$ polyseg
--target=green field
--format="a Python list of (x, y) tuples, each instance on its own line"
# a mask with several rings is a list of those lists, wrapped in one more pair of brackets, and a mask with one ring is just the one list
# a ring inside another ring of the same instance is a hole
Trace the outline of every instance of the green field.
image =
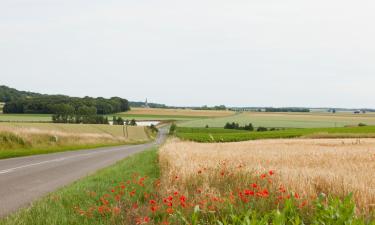
[(251, 123), (256, 127), (262, 126), (266, 127), (287, 128), (315, 128), (334, 127), (355, 126), (360, 123), (364, 123), (368, 125), (375, 125), (375, 114), (373, 113), (361, 114), (357, 115), (349, 113), (338, 113), (334, 114), (326, 113), (263, 113), (250, 112), (246, 113), (241, 113), (231, 116), (224, 117), (203, 119), (183, 122), (178, 123), (180, 127), (204, 127), (207, 125), (210, 127), (224, 127), (225, 123), (230, 122), (236, 122), (243, 125)]
[(300, 137), (319, 138), (375, 138), (375, 126), (367, 126), (365, 127), (352, 127), (330, 128), (303, 128), (295, 129), (295, 128), (272, 131), (261, 132), (253, 131), (243, 131), (220, 128), (190, 128), (178, 127), (176, 131), (176, 136), (184, 140), (189, 140), (199, 142), (234, 142), (251, 140), (264, 139), (294, 138)]
[[(127, 158), (108, 168), (102, 170), (93, 175), (78, 181), (71, 185), (61, 189), (56, 192), (52, 193), (33, 204), (30, 208), (24, 209), (14, 214), (7, 218), (0, 220), (0, 225), (39, 225), (43, 224), (50, 225), (83, 225), (124, 224), (121, 218), (116, 221), (108, 219), (108, 217), (99, 218), (91, 218), (78, 214), (75, 208), (78, 207), (86, 209), (98, 204), (100, 197), (109, 192), (112, 186), (133, 178), (135, 173), (148, 177), (148, 179), (155, 180), (159, 178), (159, 169), (157, 161), (157, 153), (155, 149), (146, 151)], [(140, 205), (146, 201), (142, 196), (144, 192), (137, 194), (136, 198)], [(152, 184), (146, 183), (143, 192), (150, 191), (153, 188)], [(95, 193), (95, 197), (90, 197), (90, 193)]]

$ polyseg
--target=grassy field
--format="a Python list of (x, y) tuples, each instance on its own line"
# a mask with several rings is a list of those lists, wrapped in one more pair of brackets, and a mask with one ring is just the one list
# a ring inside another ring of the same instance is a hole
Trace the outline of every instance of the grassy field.
[[(247, 174), (256, 173), (260, 175), (271, 170), (279, 179), (272, 179), (276, 187), (283, 187), (298, 193), (299, 198), (305, 198), (309, 201), (317, 197), (322, 193), (329, 194), (342, 197), (352, 193), (359, 211), (369, 215), (375, 210), (375, 178), (373, 180), (375, 155), (374, 145), (375, 139), (368, 139), (359, 141), (355, 139), (325, 139), (283, 140), (264, 140), (236, 143), (218, 143), (212, 144), (185, 142), (174, 139), (168, 142), (160, 151), (160, 159), (162, 167), (162, 184), (169, 188), (188, 189), (200, 187), (206, 193), (214, 193), (222, 191), (220, 175), (234, 176), (241, 172)], [(180, 182), (174, 182), (170, 177), (179, 177)], [(267, 180), (268, 176), (263, 177)]]
[(43, 123), (7, 123), (0, 123), (0, 158), (6, 158), (30, 155), (72, 150), (124, 144), (140, 143), (150, 141), (151, 135), (150, 131), (146, 128), (142, 127), (128, 127), (127, 132), (120, 126), (100, 125), (78, 124), (65, 124)]
[(184, 140), (190, 140), (198, 142), (234, 142), (251, 140), (266, 139), (295, 138), (303, 137), (306, 138), (375, 138), (375, 126), (365, 126), (363, 127), (349, 127), (327, 128), (310, 128), (288, 129), (261, 132), (253, 131), (247, 131), (235, 130), (220, 128), (192, 128), (178, 127), (176, 131), (176, 136)]
[(236, 122), (243, 125), (251, 123), (255, 126), (292, 128), (304, 128), (327, 127), (341, 127), (353, 125), (357, 125), (360, 123), (364, 123), (368, 125), (375, 125), (375, 114), (373, 113), (362, 114), (340, 113), (333, 114), (327, 113), (269, 113), (248, 112), (219, 118), (212, 118), (181, 122), (179, 125), (183, 127), (204, 127), (207, 125), (210, 127), (224, 127), (226, 122)]
[[(139, 153), (93, 175), (76, 182), (53, 193), (36, 202), (31, 206), (1, 220), (0, 225), (37, 225), (41, 224), (56, 225), (97, 225), (153, 224), (170, 225), (227, 224), (240, 225), (244, 224), (265, 225), (269, 224), (282, 225), (323, 224), (329, 225), (348, 224), (359, 225), (374, 224), (366, 214), (355, 214), (355, 204), (349, 197), (342, 201), (332, 197), (315, 198), (316, 193), (312, 192), (313, 196), (305, 196), (315, 189), (303, 189), (301, 185), (306, 184), (329, 192), (334, 185), (338, 190), (347, 191), (342, 189), (347, 183), (336, 182), (335, 175), (348, 179), (349, 173), (344, 173), (350, 169), (350, 175), (360, 182), (347, 188), (357, 188), (363, 192), (358, 192), (359, 199), (364, 199), (363, 194), (372, 194), (370, 187), (361, 185), (365, 182), (373, 183), (369, 150), (360, 150), (375, 143), (373, 140), (354, 147), (351, 143), (341, 144), (337, 141), (316, 143), (274, 143), (260, 142), (256, 149), (250, 149), (246, 146), (233, 144), (207, 144), (189, 143), (171, 140), (158, 152), (154, 150)], [(346, 153), (343, 155), (331, 148), (327, 146), (339, 146)], [(327, 171), (331, 171), (330, 161), (339, 161), (335, 166), (333, 171), (326, 175)], [(274, 150), (274, 144), (279, 144), (283, 148), (279, 151)], [(307, 147), (302, 151), (296, 150), (301, 144)], [(320, 152), (315, 149), (318, 144), (324, 146)], [(300, 192), (292, 191), (291, 187), (302, 188)], [(297, 183), (299, 175), (304, 177), (303, 182)], [(302, 161), (290, 163), (293, 157)], [(319, 186), (315, 187), (313, 182), (318, 182)], [(348, 183), (356, 180), (343, 180)], [(358, 162), (360, 167), (354, 167)], [(359, 174), (365, 168), (365, 173)], [(364, 217), (369, 218), (365, 223)], [(280, 184), (285, 181), (285, 186)], [(319, 167), (321, 160), (323, 165)]]
[(52, 116), (49, 114), (1, 114), (0, 112), (0, 122), (52, 122)]
[(122, 113), (117, 114), (117, 116), (121, 116), (125, 119), (148, 120), (166, 120), (187, 121), (199, 119), (204, 119), (216, 117), (222, 117), (234, 115), (234, 112), (229, 111), (203, 110), (176, 109), (170, 109), (148, 108), (132, 108), (130, 111)]

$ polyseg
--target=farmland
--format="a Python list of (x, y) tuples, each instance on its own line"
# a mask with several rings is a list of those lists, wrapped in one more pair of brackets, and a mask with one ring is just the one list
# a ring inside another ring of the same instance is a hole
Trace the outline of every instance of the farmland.
[(203, 119), (183, 122), (179, 124), (182, 127), (204, 127), (207, 125), (210, 127), (224, 127), (226, 122), (236, 122), (242, 125), (250, 123), (257, 127), (260, 126), (268, 127), (291, 128), (312, 128), (319, 127), (323, 128), (330, 127), (340, 127), (357, 125), (360, 123), (364, 123), (368, 125), (375, 125), (375, 114), (373, 113), (362, 114), (340, 113), (333, 114), (327, 113), (270, 113), (247, 112), (225, 117)]
[[(371, 206), (375, 198), (373, 190), (374, 182), (372, 178), (374, 154), (369, 147), (375, 144), (374, 138), (359, 143), (355, 140), (273, 140), (218, 144), (204, 144), (187, 142), (171, 139), (158, 152), (154, 150), (139, 153), (93, 175), (49, 195), (38, 201), (28, 208), (0, 221), (1, 225), (20, 224), (83, 224), (216, 224), (293, 224), (297, 225), (308, 224), (344, 224), (347, 220), (359, 225), (371, 224)], [(354, 200), (359, 208), (356, 213), (353, 200), (347, 198), (342, 201), (331, 196), (346, 196), (350, 191), (354, 191)], [(320, 195), (323, 191), (326, 195)]]
[(98, 125), (74, 124), (33, 123), (0, 123), (0, 135), (1, 139), (0, 152), (0, 158), (5, 158), (54, 152), (104, 146), (145, 142), (150, 140), (149, 131), (143, 127), (128, 127), (126, 133), (122, 126)]
[[(170, 188), (189, 189), (197, 183), (208, 193), (217, 192), (220, 188), (216, 173), (220, 172), (234, 174), (243, 171), (248, 174), (258, 171), (273, 171), (278, 175), (277, 186), (282, 185), (298, 193), (300, 197), (304, 196), (310, 199), (317, 197), (320, 193), (324, 193), (342, 197), (352, 193), (360, 211), (368, 213), (374, 209), (375, 199), (375, 183), (373, 177), (375, 170), (374, 164), (375, 154), (373, 147), (375, 143), (375, 139), (368, 139), (359, 141), (355, 139), (319, 139), (311, 140), (264, 140), (236, 143), (225, 143), (207, 144), (187, 142), (176, 140), (169, 141), (160, 151), (160, 161), (165, 165), (162, 169), (162, 183)], [(168, 178), (179, 176), (179, 184)], [(204, 178), (199, 182), (193, 182), (194, 178), (199, 179), (200, 175)]]
[(284, 129), (272, 131), (264, 131), (264, 132), (235, 130), (220, 128), (193, 128), (177, 127), (176, 136), (185, 140), (190, 140), (198, 142), (234, 142), (250, 140), (267, 139), (294, 138), (375, 138), (375, 126), (366, 126), (362, 127), (349, 127), (327, 128), (310, 128), (288, 129)]
[(0, 114), (0, 122), (52, 122), (52, 116), (49, 114)]
[(234, 115), (234, 112), (229, 111), (209, 110), (201, 110), (179, 109), (169, 109), (147, 108), (132, 108), (130, 111), (123, 113), (116, 114), (126, 119), (152, 120), (170, 120), (185, 121), (201, 119), (213, 118), (218, 117), (222, 117)]

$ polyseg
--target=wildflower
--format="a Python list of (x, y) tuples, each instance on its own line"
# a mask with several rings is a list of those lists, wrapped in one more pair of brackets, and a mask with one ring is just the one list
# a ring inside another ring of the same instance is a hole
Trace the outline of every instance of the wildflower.
[(155, 205), (156, 203), (156, 201), (155, 200), (151, 200), (148, 202), (152, 205)]
[(249, 195), (254, 196), (255, 192), (254, 194), (254, 191), (250, 190), (244, 190), (244, 194), (248, 196), (251, 196)]
[(270, 170), (269, 173), (270, 177), (271, 176), (275, 174), (273, 170)]
[(300, 197), (298, 193), (295, 193), (294, 196), (295, 199), (299, 199)]
[(183, 202), (187, 201), (186, 200), (186, 197), (183, 195), (180, 196), (180, 201)]
[(170, 208), (170, 207), (166, 209), (166, 213), (171, 214), (175, 213), (174, 212), (173, 208)]
[(158, 209), (159, 208), (155, 205), (151, 206), (150, 208), (152, 212), (156, 212)]
[(112, 209), (113, 213), (113, 214), (118, 215), (120, 212), (120, 208), (119, 207), (115, 207)]

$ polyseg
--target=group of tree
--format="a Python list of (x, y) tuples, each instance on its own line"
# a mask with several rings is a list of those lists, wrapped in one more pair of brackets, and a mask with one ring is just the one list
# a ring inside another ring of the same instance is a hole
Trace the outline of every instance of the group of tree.
[(233, 122), (231, 123), (227, 122), (224, 127), (224, 129), (231, 129), (242, 130), (253, 131), (254, 129), (253, 125), (251, 124), (253, 123), (249, 123), (249, 124), (244, 126), (240, 126), (239, 123)]
[(100, 97), (96, 98), (88, 97), (81, 98), (77, 97), (71, 97), (63, 95), (45, 95), (29, 92), (25, 92), (3, 86), (0, 86), (0, 100), (5, 102), (3, 113), (15, 113), (46, 114), (54, 114), (57, 108), (68, 105), (72, 107), (74, 111), (78, 113), (79, 109), (85, 106), (96, 109), (96, 114), (102, 115), (126, 111), (130, 109), (128, 100), (118, 97), (113, 97), (108, 99)]
[(22, 91), (2, 85), (0, 85), (0, 102), (8, 102), (20, 99), (28, 98), (33, 97), (40, 96), (43, 94), (33, 93), (35, 92)]
[[(224, 127), (224, 129), (230, 129), (241, 130), (252, 131), (256, 130), (257, 132), (272, 131), (280, 130), (277, 128), (269, 128), (260, 126), (255, 129), (252, 123), (248, 123), (250, 124), (244, 126), (240, 126), (239, 123), (233, 122), (232, 123), (228, 122), (227, 122)], [(206, 128), (208, 128), (208, 125), (206, 125)]]
[(112, 122), (113, 120), (113, 125), (122, 125), (137, 126), (137, 124), (135, 120), (136, 119), (129, 120), (125, 120), (121, 117), (119, 117), (113, 116)]
[(52, 117), (52, 121), (55, 123), (74, 123), (81, 124), (79, 123), (88, 124), (108, 124), (108, 118), (102, 115), (98, 115), (97, 113), (97, 109), (94, 107), (82, 106), (77, 109), (77, 110), (72, 106), (68, 104), (57, 104), (53, 106), (52, 111), (53, 113)]
[(298, 108), (292, 107), (278, 108), (268, 107), (270, 108), (265, 108), (265, 112), (310, 112), (310, 109), (308, 108)]

